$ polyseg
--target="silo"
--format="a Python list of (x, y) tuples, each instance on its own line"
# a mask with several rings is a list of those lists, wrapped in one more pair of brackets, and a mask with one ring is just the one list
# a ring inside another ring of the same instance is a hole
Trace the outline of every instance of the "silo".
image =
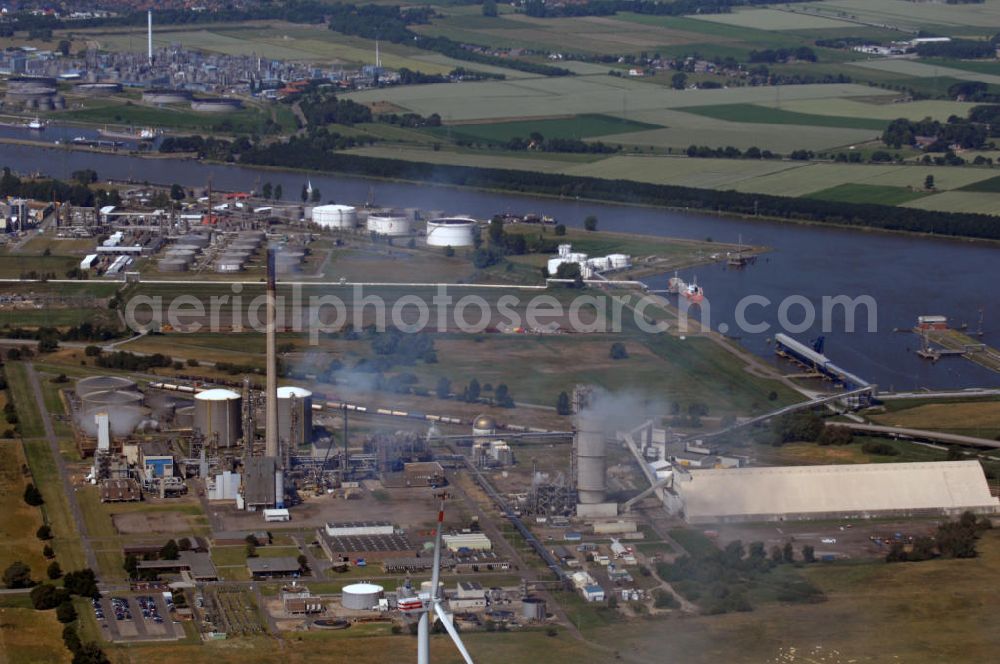
[[(297, 444), (311, 443), (312, 425), (312, 392), (304, 388), (293, 386), (284, 386), (277, 389), (278, 402), (278, 431), (279, 439), (288, 443), (293, 441)], [(297, 421), (293, 431), (293, 419)]]
[(428, 246), (447, 247), (459, 247), (474, 246), (475, 236), (478, 231), (478, 224), (475, 220), (466, 217), (432, 218), (427, 224), (426, 236)]
[(330, 204), (326, 205), (318, 206), (312, 209), (312, 221), (322, 228), (326, 229), (341, 230), (352, 230), (357, 224), (357, 209), (351, 206)]
[(242, 423), (241, 419), (242, 401), (241, 395), (228, 389), (211, 389), (198, 393), (195, 398), (194, 428), (199, 429), (207, 442), (217, 435), (217, 443), (219, 447), (232, 447), (238, 445), (242, 436)]
[(575, 438), (577, 469), (577, 487), (580, 504), (597, 504), (605, 502), (606, 494), (606, 446), (604, 434), (600, 423), (590, 419), (584, 419), (579, 423)]
[(410, 220), (405, 215), (381, 212), (382, 213), (370, 213), (366, 222), (366, 226), (367, 230), (381, 236), (394, 237), (405, 236), (410, 234), (412, 229)]
[(527, 621), (541, 622), (546, 620), (547, 615), (546, 608), (546, 604), (543, 599), (535, 597), (524, 597), (522, 600), (522, 609), (521, 614), (523, 619)]
[(383, 592), (382, 586), (369, 583), (356, 583), (344, 587), (342, 591), (342, 605), (345, 609), (358, 610), (370, 610), (378, 606), (378, 602)]

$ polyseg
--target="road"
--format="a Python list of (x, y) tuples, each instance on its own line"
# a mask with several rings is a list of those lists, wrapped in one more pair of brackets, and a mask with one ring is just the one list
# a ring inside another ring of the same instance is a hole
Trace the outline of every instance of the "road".
[(46, 437), (61, 480), (71, 515), (76, 524), (84, 554), (87, 567), (99, 574), (99, 565), (87, 532), (87, 527), (82, 515), (75, 489), (70, 480), (49, 413), (46, 406), (39, 377), (32, 363), (28, 362), (25, 365), (27, 377), (36, 401), (36, 405), (41, 417)]
[(848, 428), (854, 431), (878, 434), (896, 437), (938, 442), (976, 447), (982, 447), (994, 449), (1000, 449), (1000, 441), (944, 432), (878, 425), (842, 422), (826, 422), (827, 426)]

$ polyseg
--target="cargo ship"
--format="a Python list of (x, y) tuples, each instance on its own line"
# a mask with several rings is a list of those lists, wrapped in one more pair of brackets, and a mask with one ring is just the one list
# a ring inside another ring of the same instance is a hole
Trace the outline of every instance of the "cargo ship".
[(37, 117), (27, 123), (26, 126), (29, 130), (40, 131), (45, 129), (46, 124)]

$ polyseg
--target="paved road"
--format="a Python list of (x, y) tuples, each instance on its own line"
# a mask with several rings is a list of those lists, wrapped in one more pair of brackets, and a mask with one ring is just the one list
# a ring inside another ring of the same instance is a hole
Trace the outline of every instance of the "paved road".
[(35, 397), (37, 408), (41, 416), (46, 437), (60, 477), (72, 517), (75, 521), (80, 538), (87, 567), (99, 574), (99, 567), (96, 556), (88, 536), (86, 524), (83, 519), (75, 489), (70, 481), (65, 462), (60, 451), (58, 439), (55, 433), (49, 413), (46, 406), (39, 377), (32, 363), (28, 362), (25, 366), (28, 380)]

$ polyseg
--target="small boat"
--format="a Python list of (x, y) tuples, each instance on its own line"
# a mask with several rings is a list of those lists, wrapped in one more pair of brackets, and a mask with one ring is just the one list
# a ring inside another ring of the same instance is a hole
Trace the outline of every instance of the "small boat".
[(45, 129), (46, 124), (37, 117), (36, 117), (30, 121), (26, 125), (28, 129), (36, 131), (40, 131)]
[(694, 303), (701, 303), (704, 299), (704, 291), (696, 282), (696, 277), (693, 282), (687, 285), (685, 289), (681, 293), (683, 297)]

